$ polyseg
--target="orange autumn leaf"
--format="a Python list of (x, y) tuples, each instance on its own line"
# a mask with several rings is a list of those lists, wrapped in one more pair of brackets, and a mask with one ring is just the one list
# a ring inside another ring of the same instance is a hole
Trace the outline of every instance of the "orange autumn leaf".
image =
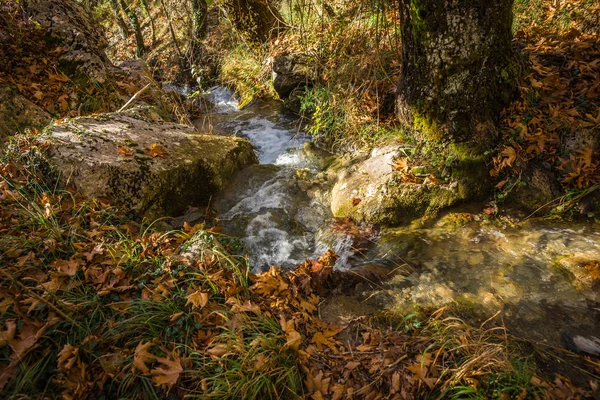
[(165, 158), (168, 154), (165, 149), (158, 144), (154, 143), (153, 143), (148, 150), (148, 154), (154, 158), (158, 157)]
[(313, 342), (319, 351), (323, 350), (323, 346), (328, 346), (331, 350), (335, 351), (337, 350), (335, 346), (341, 344), (333, 338), (338, 332), (332, 331), (327, 330), (323, 332), (316, 332), (312, 339), (312, 344)]
[(119, 154), (123, 156), (133, 156), (134, 154), (134, 153), (130, 148), (126, 147), (119, 147), (118, 150)]
[(394, 164), (391, 166), (396, 170), (402, 172), (407, 172), (408, 170), (408, 162), (406, 158), (400, 158), (394, 160)]

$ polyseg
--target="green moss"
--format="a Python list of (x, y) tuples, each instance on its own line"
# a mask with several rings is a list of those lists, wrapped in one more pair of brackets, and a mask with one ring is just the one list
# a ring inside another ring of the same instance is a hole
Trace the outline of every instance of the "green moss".
[(431, 194), (429, 202), (428, 213), (436, 213), (440, 210), (446, 208), (455, 204), (458, 200), (456, 194), (449, 190), (442, 188), (436, 187), (430, 192)]
[(410, 4), (411, 14), (411, 26), (413, 34), (418, 41), (424, 44), (428, 43), (431, 35), (432, 27), (436, 27), (445, 21), (445, 18), (440, 18), (443, 13), (443, 5), (426, 0), (411, 0)]
[(423, 135), (425, 139), (430, 141), (437, 142), (441, 141), (443, 138), (443, 134), (436, 119), (430, 115), (426, 114), (423, 109), (425, 108), (423, 104), (421, 104), (421, 107), (415, 107), (411, 110), (413, 117), (413, 127)]

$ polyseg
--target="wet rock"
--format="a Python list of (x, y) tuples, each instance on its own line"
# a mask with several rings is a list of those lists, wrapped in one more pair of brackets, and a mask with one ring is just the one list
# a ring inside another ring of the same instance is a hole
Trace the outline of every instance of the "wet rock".
[(61, 47), (60, 63), (61, 71), (75, 81), (95, 82), (102, 83), (107, 79), (107, 67), (112, 65), (103, 50), (108, 46), (100, 25), (92, 23), (89, 15), (82, 6), (71, 0), (28, 0), (24, 5), (27, 14), (31, 20), (36, 22), (42, 28), (46, 29), (46, 42)]
[(325, 322), (334, 324), (345, 325), (358, 318), (363, 317), (370, 316), (378, 312), (379, 310), (377, 306), (372, 304), (368, 304), (363, 301), (361, 301), (353, 296), (339, 295), (335, 296), (329, 297), (319, 306), (319, 315)]
[(578, 353), (585, 353), (597, 356), (600, 356), (600, 335), (596, 332), (592, 332), (591, 330), (583, 328), (570, 328), (560, 333), (565, 347), (571, 351)]
[(9, 85), (0, 85), (0, 142), (6, 137), (20, 131), (22, 131), (26, 128), (42, 128), (50, 122), (51, 118), (50, 114), (20, 94), (16, 89)]
[(295, 54), (291, 53), (276, 56), (273, 58), (272, 71), (274, 89), (282, 99), (288, 97), (294, 89), (301, 87), (310, 86), (313, 80), (313, 73), (311, 69), (309, 57), (303, 54)]
[(567, 273), (573, 286), (578, 290), (583, 293), (591, 300), (600, 300), (600, 259), (591, 255), (581, 254), (573, 254), (573, 255), (559, 259), (556, 264)]
[(168, 215), (181, 215), (188, 206), (206, 205), (214, 194), (220, 191), (237, 170), (246, 165), (257, 162), (252, 146), (243, 139), (201, 134), (188, 126), (163, 122), (152, 108), (138, 108), (127, 112), (102, 114), (94, 117), (80, 117), (61, 125), (49, 127), (45, 133), (52, 144), (50, 163), (64, 179), (86, 195), (93, 197), (106, 197), (122, 209), (152, 218)]
[(600, 211), (600, 190), (594, 190), (589, 193), (582, 198), (578, 204), (578, 209), (581, 214), (585, 214), (592, 213)]
[(421, 184), (409, 184), (401, 182), (399, 173), (392, 166), (398, 150), (396, 146), (389, 146), (384, 148), (374, 149), (368, 158), (357, 158), (349, 168), (342, 169), (332, 190), (331, 199), (331, 208), (335, 217), (350, 217), (358, 221), (391, 224), (402, 223), (453, 205), (461, 199), (456, 189), (456, 185), (446, 184), (434, 184), (425, 182)]
[(302, 151), (302, 155), (306, 158), (310, 165), (315, 167), (319, 170), (323, 170), (330, 165), (334, 158), (331, 153), (319, 147), (313, 142), (306, 142), (303, 146)]
[(185, 214), (179, 217), (175, 218), (170, 222), (170, 226), (175, 229), (183, 229), (186, 223), (192, 226), (204, 221), (207, 215), (206, 211), (204, 211), (196, 207), (189, 207)]

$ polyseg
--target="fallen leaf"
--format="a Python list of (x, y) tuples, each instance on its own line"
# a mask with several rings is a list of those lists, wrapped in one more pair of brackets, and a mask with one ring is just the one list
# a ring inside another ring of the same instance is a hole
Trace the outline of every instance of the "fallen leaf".
[(228, 346), (226, 344), (218, 343), (220, 344), (216, 344), (206, 351), (213, 359), (218, 359), (227, 354), (228, 350)]
[(118, 150), (119, 154), (125, 156), (133, 156), (134, 154), (134, 153), (130, 148), (126, 147), (119, 147)]
[(173, 360), (166, 358), (157, 358), (156, 360), (158, 363), (163, 365), (163, 367), (158, 367), (154, 368), (151, 372), (154, 383), (162, 386), (166, 386), (167, 391), (170, 391), (172, 387), (176, 384), (183, 369), (181, 362), (181, 358), (179, 356)]
[(9, 341), (13, 340), (16, 333), (16, 331), (17, 325), (15, 320), (11, 319), (12, 320), (8, 320), (5, 322), (6, 330), (1, 332), (0, 333), (0, 348), (5, 346), (8, 345)]
[(497, 189), (502, 189), (502, 187), (504, 187), (507, 182), (507, 180), (503, 180), (499, 182), (495, 187)]
[(59, 351), (57, 362), (59, 369), (64, 370), (70, 370), (73, 366), (77, 360), (78, 356), (79, 350), (78, 348), (70, 344), (66, 344), (60, 352)]
[(294, 351), (298, 350), (301, 343), (301, 335), (295, 328), (294, 320), (286, 321), (283, 314), (280, 319), (280, 324), (282, 328), (286, 334), (286, 338), (287, 340), (283, 348), (288, 348)]
[(68, 260), (58, 260), (52, 263), (51, 266), (55, 267), (57, 271), (59, 276), (75, 276), (79, 268), (79, 261), (72, 259)]
[(483, 210), (484, 213), (489, 216), (497, 212), (497, 208), (494, 206), (487, 206), (489, 207), (485, 207)]
[(158, 144), (155, 143), (151, 145), (151, 146), (148, 150), (148, 154), (154, 158), (157, 157), (165, 158), (168, 154), (165, 149)]
[(210, 298), (210, 293), (198, 290), (186, 297), (187, 301), (185, 305), (192, 304), (192, 308), (198, 308), (200, 309), (204, 307), (208, 304), (209, 296)]
[(151, 341), (146, 343), (140, 342), (137, 346), (134, 353), (134, 357), (133, 366), (140, 371), (145, 375), (149, 374), (150, 371), (146, 364), (153, 361), (158, 358), (152, 354), (148, 351), (153, 344)]

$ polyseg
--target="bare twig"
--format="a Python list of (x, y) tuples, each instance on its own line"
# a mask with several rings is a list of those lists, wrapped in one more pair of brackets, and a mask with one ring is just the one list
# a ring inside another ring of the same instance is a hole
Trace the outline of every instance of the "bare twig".
[(118, 112), (123, 112), (131, 103), (135, 101), (138, 96), (139, 96), (152, 85), (149, 83), (133, 95), (127, 103), (118, 110)]

